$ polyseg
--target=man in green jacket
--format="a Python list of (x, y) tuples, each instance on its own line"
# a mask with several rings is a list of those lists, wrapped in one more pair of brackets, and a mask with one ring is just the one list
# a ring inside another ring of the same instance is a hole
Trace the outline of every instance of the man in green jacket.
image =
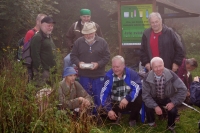
[(42, 87), (48, 80), (50, 76), (50, 69), (51, 69), (56, 66), (55, 57), (54, 55), (55, 51), (55, 45), (52, 40), (51, 35), (55, 22), (51, 17), (47, 16), (48, 17), (44, 17), (41, 21), (41, 28), (39, 32), (35, 34), (35, 35), (32, 39), (30, 44), (31, 50), (32, 65), (34, 74), (34, 78), (33, 79), (36, 83), (37, 86)]
[(72, 110), (77, 109), (81, 111), (81, 110), (88, 109), (89, 106), (91, 105), (92, 99), (89, 95), (83, 88), (80, 84), (79, 82), (75, 81), (76, 75), (77, 74), (74, 68), (72, 67), (66, 67), (63, 75), (64, 79), (59, 83), (59, 87), (58, 91), (59, 95), (59, 102), (62, 108), (66, 110), (67, 109)]

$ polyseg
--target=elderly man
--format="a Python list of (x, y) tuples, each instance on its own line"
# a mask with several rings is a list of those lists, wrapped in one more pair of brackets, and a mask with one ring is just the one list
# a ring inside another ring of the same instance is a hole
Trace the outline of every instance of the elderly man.
[(142, 66), (146, 66), (145, 67), (149, 72), (151, 69), (150, 64), (150, 60), (154, 57), (160, 57), (163, 59), (165, 67), (175, 72), (177, 71), (178, 67), (179, 66), (180, 66), (184, 57), (184, 53), (183, 51), (182, 44), (177, 37), (174, 32), (171, 28), (169, 28), (163, 24), (162, 23), (162, 19), (159, 13), (155, 12), (154, 12), (149, 15), (149, 22), (151, 26), (152, 27), (144, 31), (142, 38), (141, 47), (141, 52), (140, 59), (142, 63)]
[(175, 121), (175, 119), (177, 115), (177, 107), (175, 106), (179, 105), (185, 100), (186, 96), (187, 89), (185, 85), (182, 81), (174, 72), (170, 70), (165, 68), (163, 60), (159, 57), (154, 57), (151, 61), (151, 65), (152, 69), (145, 77), (143, 80), (142, 88), (143, 86), (142, 95), (143, 101), (145, 102), (147, 121), (150, 126), (155, 126), (155, 118), (154, 113), (156, 112), (157, 115), (162, 115), (163, 113), (162, 108), (166, 109), (168, 114), (168, 118), (167, 129), (174, 131)]
[(102, 106), (106, 109), (108, 113), (108, 117), (112, 120), (118, 120), (115, 122), (118, 122), (120, 118), (120, 114), (123, 112), (131, 111), (131, 113), (129, 119), (129, 124), (130, 126), (134, 126), (136, 125), (136, 121), (138, 118), (139, 112), (142, 106), (141, 85), (141, 83), (139, 75), (133, 70), (129, 68), (125, 67), (125, 62), (123, 57), (118, 55), (118, 56), (113, 57), (112, 62), (112, 69), (107, 72), (105, 82), (101, 92), (101, 98)]
[(34, 78), (32, 79), (36, 82), (37, 86), (41, 86), (45, 85), (46, 81), (48, 81), (48, 80), (50, 76), (50, 69), (51, 69), (56, 66), (54, 51), (55, 51), (55, 45), (52, 40), (51, 35), (55, 22), (51, 17), (47, 16), (41, 20), (41, 28), (39, 32), (33, 37), (30, 43), (31, 51), (32, 64), (34, 73)]
[[(91, 21), (91, 11), (88, 9), (81, 9), (80, 12), (80, 18), (77, 22), (73, 23), (71, 27), (69, 29), (66, 36), (67, 38), (67, 43), (69, 50), (71, 50), (75, 41), (80, 37), (84, 36), (83, 35), (81, 31), (82, 31), (84, 23), (89, 22), (91, 22), (95, 24), (96, 28), (97, 28), (96, 33), (98, 36), (103, 37), (100, 27), (97, 23)], [(73, 65), (70, 60), (70, 54), (72, 53), (69, 53), (64, 59), (64, 68), (66, 67), (73, 66)]]
[(105, 67), (108, 62), (110, 58), (110, 53), (108, 45), (106, 41), (102, 38), (98, 36), (96, 36), (96, 27), (93, 22), (89, 22), (85, 23), (81, 33), (85, 35), (76, 40), (71, 53), (71, 59), (72, 63), (78, 66), (78, 74), (80, 77), (80, 83), (87, 92), (92, 96), (93, 96), (95, 105), (98, 106), (101, 104), (100, 99), (100, 93), (103, 86), (104, 80), (105, 71)]
[(88, 109), (91, 105), (92, 99), (89, 95), (77, 81), (75, 81), (76, 75), (77, 74), (74, 68), (72, 67), (66, 67), (64, 70), (63, 76), (64, 78), (59, 84), (59, 90), (58, 88), (59, 97), (59, 101), (62, 106), (61, 107), (61, 108), (66, 109), (72, 110), (76, 109), (80, 109), (80, 111), (85, 110), (83, 109)]

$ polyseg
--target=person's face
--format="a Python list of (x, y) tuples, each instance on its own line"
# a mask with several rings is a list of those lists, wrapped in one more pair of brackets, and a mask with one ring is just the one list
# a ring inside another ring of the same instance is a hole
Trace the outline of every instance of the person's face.
[(44, 33), (48, 35), (52, 33), (54, 25), (53, 23), (45, 23), (45, 22), (41, 24), (41, 29)]
[(95, 31), (94, 33), (86, 34), (84, 34), (84, 38), (89, 42), (93, 41), (95, 37)]
[(69, 85), (73, 84), (75, 81), (76, 75), (74, 74), (70, 75), (69, 75), (65, 77), (65, 82)]
[(156, 16), (152, 16), (150, 20), (150, 23), (151, 27), (155, 33), (157, 33), (161, 31), (162, 29), (162, 20), (160, 19)]
[(79, 17), (81, 18), (83, 25), (85, 22), (89, 22), (91, 18), (91, 16), (89, 15), (84, 15)]
[(191, 66), (190, 64), (186, 64), (186, 70), (189, 71), (193, 71), (196, 67)]
[(120, 59), (116, 59), (112, 61), (112, 69), (115, 75), (118, 75), (116, 76), (121, 77), (123, 74), (125, 66), (124, 62), (123, 64), (122, 61)]
[(156, 61), (152, 63), (152, 69), (157, 76), (161, 76), (163, 73), (164, 67), (164, 63), (161, 61)]

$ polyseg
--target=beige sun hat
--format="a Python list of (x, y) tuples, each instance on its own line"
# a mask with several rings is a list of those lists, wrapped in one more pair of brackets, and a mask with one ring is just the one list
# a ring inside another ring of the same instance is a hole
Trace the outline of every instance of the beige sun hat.
[(82, 34), (90, 34), (96, 32), (97, 29), (94, 22), (86, 22), (86, 24), (85, 22), (82, 30)]

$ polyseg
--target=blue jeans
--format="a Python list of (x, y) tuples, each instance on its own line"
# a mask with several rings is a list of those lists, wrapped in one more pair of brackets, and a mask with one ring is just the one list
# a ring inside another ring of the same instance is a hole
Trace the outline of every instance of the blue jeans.
[(64, 69), (67, 67), (73, 67), (73, 64), (71, 63), (70, 54), (72, 53), (69, 53), (64, 59)]
[(80, 81), (79, 81), (80, 83), (90, 96), (92, 96), (94, 100), (95, 107), (99, 107), (101, 105), (100, 96), (101, 90), (104, 84), (104, 79), (103, 75), (102, 77), (95, 78), (91, 78), (80, 76)]

